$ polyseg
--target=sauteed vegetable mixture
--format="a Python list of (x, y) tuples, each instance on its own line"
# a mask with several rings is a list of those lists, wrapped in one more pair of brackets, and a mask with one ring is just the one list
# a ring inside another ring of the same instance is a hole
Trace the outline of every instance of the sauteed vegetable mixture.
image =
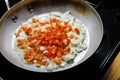
[(63, 67), (70, 63), (73, 63), (76, 56), (87, 49), (88, 45), (88, 36), (86, 32), (87, 31), (85, 27), (77, 18), (73, 17), (69, 11), (64, 13), (57, 12), (45, 13), (45, 14), (33, 16), (33, 17), (29, 19), (25, 22), (16, 30), (15, 35), (16, 47), (22, 50), (22, 54), (24, 62), (28, 64), (36, 64), (37, 67), (45, 66), (48, 71), (52, 71), (59, 68)]

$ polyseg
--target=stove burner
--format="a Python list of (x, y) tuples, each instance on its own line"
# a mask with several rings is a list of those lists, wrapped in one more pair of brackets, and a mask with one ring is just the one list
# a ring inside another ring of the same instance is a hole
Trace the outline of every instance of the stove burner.
[(116, 13), (115, 18), (115, 22), (120, 22), (120, 11), (119, 9)]

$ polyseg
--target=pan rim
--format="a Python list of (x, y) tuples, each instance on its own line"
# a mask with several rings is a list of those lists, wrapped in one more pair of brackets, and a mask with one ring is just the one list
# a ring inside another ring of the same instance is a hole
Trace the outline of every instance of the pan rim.
[[(99, 19), (101, 26), (101, 31), (102, 35), (101, 33), (101, 39), (98, 45), (98, 46), (93, 53), (96, 51), (100, 44), (102, 40), (103, 36), (103, 24), (101, 19), (99, 15), (95, 9), (90, 5), (86, 3), (87, 2), (80, 0), (87, 5), (95, 12)], [(24, 3), (24, 1), (21, 1), (17, 3), (11, 7), (11, 9), (7, 11), (5, 13), (2, 17), (0, 21), (0, 26), (2, 24), (2, 20), (3, 22), (5, 17), (6, 17), (10, 10), (16, 7), (18, 5)], [(10, 62), (13, 64), (13, 63), (6, 58), (2, 53), (1, 48), (0, 50), (1, 54)], [(80, 63), (82, 63), (83, 62), (93, 55), (92, 53), (90, 56)], [(36, 72), (37, 71), (29, 70), (30, 71)], [(31, 0), (30, 2), (34, 1), (35, 0)], [(50, 73), (48, 72), (42, 72), (45, 73)], [(78, 64), (74, 66), (80, 65)], [(73, 68), (71, 67), (67, 69)], [(26, 71), (26, 68), (22, 68), (25, 69)], [(14, 65), (16, 66), (15, 63)], [(54, 71), (57, 72), (59, 71)], [(64, 71), (63, 69), (62, 71)], [(72, 0), (72, 1), (73, 1), (74, 0)], [(28, 2), (29, 2), (29, 1), (28, 0)], [(17, 66), (18, 68), (18, 65)], [(21, 67), (20, 66), (20, 68), (21, 68)], [(27, 68), (27, 70), (28, 70), (28, 69)], [(65, 70), (66, 70), (66, 69), (65, 68)]]

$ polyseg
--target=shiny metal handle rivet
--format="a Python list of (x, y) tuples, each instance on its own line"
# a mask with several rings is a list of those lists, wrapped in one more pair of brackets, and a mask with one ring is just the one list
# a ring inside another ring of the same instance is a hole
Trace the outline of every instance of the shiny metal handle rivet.
[(28, 6), (28, 10), (31, 14), (33, 11), (33, 7), (32, 6)]
[(12, 21), (16, 23), (18, 20), (17, 16), (13, 16), (12, 19)]

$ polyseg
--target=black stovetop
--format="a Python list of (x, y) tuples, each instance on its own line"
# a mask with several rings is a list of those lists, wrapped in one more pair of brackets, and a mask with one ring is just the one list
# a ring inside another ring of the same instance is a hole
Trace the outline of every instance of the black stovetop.
[[(111, 63), (117, 54), (120, 49), (119, 50), (120, 44), (120, 33), (119, 29), (120, 25), (120, 10), (119, 1), (117, 2), (113, 2), (115, 1), (111, 0), (111, 3), (106, 1), (107, 2), (100, 0), (87, 0), (98, 12), (103, 22), (104, 30), (103, 40), (102, 41), (99, 47), (93, 55), (87, 60), (83, 63), (75, 67), (68, 70), (63, 71), (54, 73), (38, 73), (25, 70), (21, 69), (7, 61), (2, 55), (1, 53), (0, 56), (0, 80), (2, 79), (5, 80), (9, 80), (24, 79), (24, 78), (28, 80), (59, 80), (68, 79), (70, 78), (74, 80), (80, 79), (81, 80), (101, 80), (102, 77), (105, 73)], [(0, 17), (4, 14), (7, 9), (6, 5), (4, 1), (5, 0), (0, 0)], [(9, 0), (11, 6), (21, 0)], [(117, 5), (112, 5), (113, 3)]]

